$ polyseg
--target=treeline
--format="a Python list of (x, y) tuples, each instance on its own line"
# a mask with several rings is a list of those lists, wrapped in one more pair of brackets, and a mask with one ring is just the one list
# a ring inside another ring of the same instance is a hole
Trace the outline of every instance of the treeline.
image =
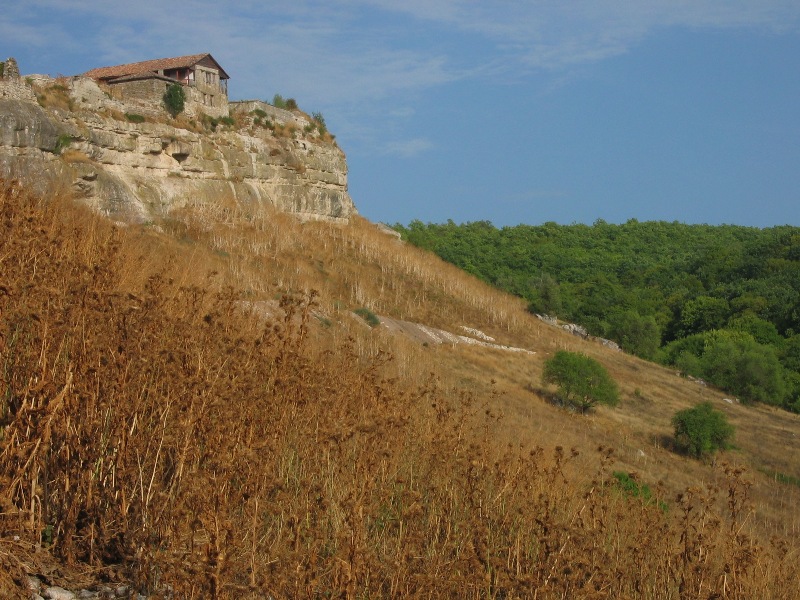
[(414, 221), (407, 226), (394, 225), (406, 241), (429, 250), (487, 282), (528, 300), (530, 312), (547, 314), (585, 326), (591, 334), (616, 340), (626, 351), (681, 368), (684, 373), (704, 378), (738, 396), (741, 400), (765, 402), (800, 412), (800, 228), (789, 226), (762, 229), (730, 225), (716, 226), (631, 220), (619, 226), (598, 220), (591, 226), (580, 224), (564, 226), (550, 222), (537, 226), (495, 227), (489, 222), (430, 224)]

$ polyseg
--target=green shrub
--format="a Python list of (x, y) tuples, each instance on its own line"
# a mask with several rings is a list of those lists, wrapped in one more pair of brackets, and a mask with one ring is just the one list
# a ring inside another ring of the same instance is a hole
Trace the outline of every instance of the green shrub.
[(174, 83), (169, 86), (166, 91), (163, 98), (166, 107), (171, 116), (175, 117), (183, 111), (185, 107), (186, 96), (185, 91), (182, 85), (178, 83)]
[(312, 117), (319, 131), (320, 135), (324, 136), (327, 131), (327, 126), (324, 117), (321, 112), (312, 112)]
[(257, 108), (250, 112), (258, 118), (263, 118), (267, 116), (267, 114), (264, 110), (260, 109)]
[(217, 127), (221, 124), (231, 127), (236, 125), (236, 122), (234, 118), (229, 116), (219, 117), (212, 117), (208, 115), (202, 115), (202, 122), (212, 131), (216, 131)]
[(220, 121), (216, 118), (203, 114), (201, 117), (201, 121), (206, 127), (212, 131), (216, 131), (216, 129)]
[(278, 108), (285, 109), (287, 108), (286, 101), (281, 95), (276, 93), (273, 98), (272, 105)]
[(2, 78), (4, 74), (5, 62), (0, 61), (0, 78)]
[(760, 471), (769, 477), (780, 483), (788, 485), (792, 485), (796, 487), (800, 487), (800, 478), (777, 471), (773, 469), (759, 468), (759, 472)]
[(135, 123), (141, 123), (145, 121), (145, 117), (143, 115), (131, 113), (125, 113), (125, 116), (128, 121)]
[(363, 318), (371, 327), (375, 327), (380, 325), (380, 320), (372, 311), (365, 307), (357, 309), (353, 312)]
[(58, 136), (54, 149), (54, 154), (61, 154), (63, 150), (64, 150), (70, 146), (73, 140), (72, 136), (68, 134), (62, 134)]
[(696, 458), (703, 458), (711, 455), (718, 450), (729, 448), (734, 432), (733, 426), (729, 424), (725, 414), (713, 408), (711, 402), (703, 402), (692, 408), (677, 412), (672, 419), (672, 424), (674, 428), (675, 440), (678, 449)]
[(616, 383), (600, 363), (584, 354), (559, 350), (554, 356), (546, 361), (541, 379), (544, 384), (554, 384), (559, 386), (558, 394), (563, 402), (574, 406), (584, 413), (597, 404), (604, 404), (615, 407), (619, 402), (619, 391)]
[(293, 98), (287, 98), (285, 104), (285, 109), (288, 110), (296, 110), (298, 109), (298, 105), (295, 99)]
[(662, 511), (666, 511), (668, 507), (665, 502), (656, 500), (653, 496), (651, 488), (646, 484), (636, 481), (635, 474), (631, 474), (621, 471), (614, 471), (612, 474), (616, 481), (614, 486), (625, 495), (634, 498), (639, 498), (644, 504), (648, 505), (657, 504)]

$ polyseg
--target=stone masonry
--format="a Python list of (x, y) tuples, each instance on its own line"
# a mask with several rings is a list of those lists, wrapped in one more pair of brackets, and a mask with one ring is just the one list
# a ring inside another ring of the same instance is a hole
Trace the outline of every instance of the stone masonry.
[(11, 81), (15, 81), (20, 79), (20, 75), (18, 66), (16, 61), (13, 57), (9, 57), (4, 63), (3, 74), (3, 78)]
[(20, 100), (35, 100), (35, 94), (29, 85), (21, 79), (17, 63), (13, 56), (3, 62), (2, 77), (0, 77), (0, 98)]

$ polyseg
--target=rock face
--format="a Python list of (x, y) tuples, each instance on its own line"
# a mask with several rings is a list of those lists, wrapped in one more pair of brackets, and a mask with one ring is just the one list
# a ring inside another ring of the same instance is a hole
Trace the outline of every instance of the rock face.
[(43, 192), (55, 186), (69, 187), (86, 202), (115, 219), (133, 222), (153, 220), (189, 204), (224, 203), (250, 206), (263, 204), (310, 219), (344, 220), (357, 212), (347, 190), (347, 167), (344, 153), (302, 113), (286, 111), (258, 102), (232, 103), (234, 120), (226, 124), (211, 120), (171, 120), (160, 106), (145, 114), (126, 114), (125, 106), (107, 97), (93, 79), (77, 78), (53, 80), (38, 75), (21, 79), (0, 79), (0, 176), (22, 179)]

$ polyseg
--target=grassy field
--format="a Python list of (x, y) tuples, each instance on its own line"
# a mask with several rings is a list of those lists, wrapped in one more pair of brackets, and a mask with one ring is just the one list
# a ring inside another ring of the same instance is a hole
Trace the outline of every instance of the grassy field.
[[(800, 473), (797, 415), (727, 402), (722, 393), (653, 364), (575, 337), (530, 316), (520, 300), (495, 291), (431, 255), (407, 246), (359, 217), (347, 225), (298, 221), (287, 215), (233, 206), (189, 207), (156, 224), (118, 227), (62, 197), (37, 198), (6, 181), (0, 191), (0, 596), (24, 598), (24, 573), (46, 572), (65, 587), (121, 580), (154, 597), (206, 598), (316, 597), (613, 598), (800, 598), (796, 511)], [(558, 349), (582, 351), (601, 362), (622, 388), (621, 405), (578, 416), (551, 404), (539, 381), (544, 361)], [(674, 412), (706, 399), (725, 412), (737, 430), (734, 449), (705, 464), (673, 452), (670, 421)], [(352, 312), (359, 309), (460, 333), (461, 326), (479, 329), (503, 344), (532, 350), (534, 356), (474, 346), (425, 345), (367, 324)], [(612, 472), (621, 470), (652, 490), (655, 500), (647, 503), (621, 491)]]

